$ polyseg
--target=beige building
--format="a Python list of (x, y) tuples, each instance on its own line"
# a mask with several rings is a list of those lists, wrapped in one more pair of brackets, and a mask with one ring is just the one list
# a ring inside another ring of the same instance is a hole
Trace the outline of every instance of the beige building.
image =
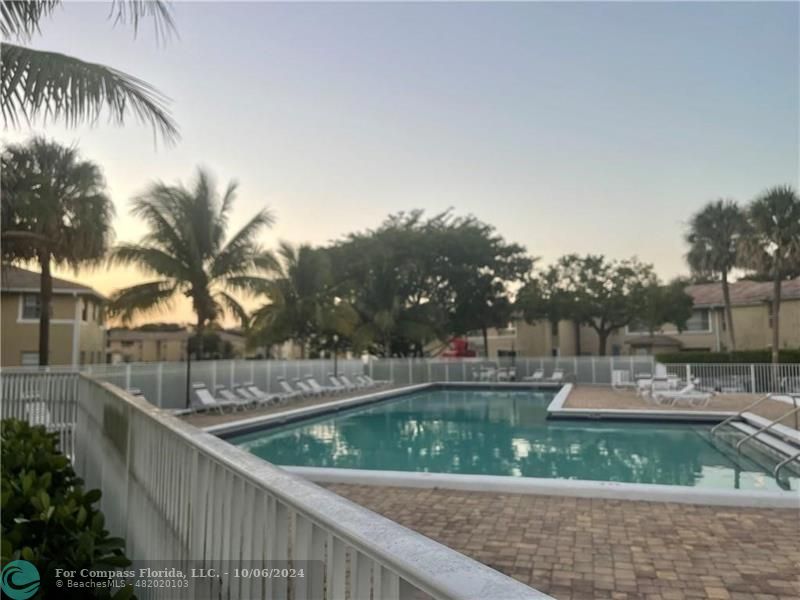
[[(612, 333), (608, 340), (606, 351), (608, 355), (651, 354), (684, 351), (723, 351), (727, 349), (727, 334), (721, 283), (689, 285), (685, 290), (694, 300), (693, 314), (682, 333), (674, 326), (667, 324), (652, 335), (633, 326)], [(554, 326), (544, 321), (531, 324), (519, 320), (506, 329), (489, 331), (489, 357), (495, 357), (512, 349), (520, 356), (554, 356), (596, 355), (600, 352), (598, 336), (590, 326), (580, 326), (579, 337), (573, 322), (563, 321)], [(772, 342), (772, 282), (739, 281), (731, 284), (732, 315), (738, 350), (757, 350), (770, 349)], [(800, 277), (782, 283), (780, 319), (780, 349), (800, 348)], [(479, 336), (470, 336), (470, 345), (483, 355), (483, 339)]]
[[(117, 328), (109, 330), (107, 337), (107, 359), (109, 363), (132, 362), (165, 362), (184, 361), (186, 357), (187, 342), (193, 331), (189, 328), (181, 328), (177, 326), (173, 329), (164, 329), (158, 330), (145, 327), (134, 329)], [(240, 332), (233, 330), (216, 330), (215, 332), (223, 343), (230, 343), (234, 358), (248, 358), (255, 354), (247, 349), (245, 336)]]
[[(49, 365), (67, 365), (96, 364), (105, 361), (104, 297), (90, 287), (74, 282), (54, 277), (51, 307)], [(0, 333), (0, 364), (7, 367), (18, 366), (35, 366), (39, 364), (40, 273), (7, 265), (3, 265), (0, 271), (0, 315), (2, 329)]]

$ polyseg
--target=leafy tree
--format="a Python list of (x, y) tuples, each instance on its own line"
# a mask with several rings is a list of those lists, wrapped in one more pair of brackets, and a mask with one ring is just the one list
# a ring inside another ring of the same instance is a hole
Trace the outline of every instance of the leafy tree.
[(329, 258), (326, 252), (303, 244), (296, 248), (283, 241), (278, 252), (280, 261), (275, 274), (260, 290), (269, 302), (254, 312), (250, 336), (262, 343), (271, 345), (289, 340), (295, 340), (301, 347), (301, 354), (304, 358), (310, 342), (328, 330), (334, 330), (340, 326), (345, 334), (345, 324), (334, 320), (343, 314), (337, 307), (332, 286), (333, 282)]
[(682, 279), (676, 279), (664, 286), (657, 281), (650, 281), (645, 287), (642, 297), (642, 304), (635, 322), (642, 326), (653, 336), (656, 330), (666, 323), (674, 324), (680, 333), (684, 330), (687, 322), (692, 317), (693, 299), (685, 292), (688, 282)]
[(2, 155), (2, 254), (4, 260), (19, 263), (36, 262), (41, 270), (39, 340), (39, 365), (47, 365), (49, 358), (50, 315), (53, 289), (51, 267), (65, 265), (77, 270), (82, 265), (96, 264), (104, 258), (113, 234), (112, 225), (113, 205), (107, 194), (101, 169), (93, 162), (82, 160), (76, 148), (68, 148), (42, 138), (35, 138), (24, 144), (8, 146)]
[(740, 249), (743, 266), (750, 268), (763, 275), (769, 275), (773, 282), (772, 313), (772, 361), (777, 364), (779, 360), (779, 322), (781, 299), (781, 284), (783, 280), (796, 274), (800, 263), (800, 198), (791, 186), (777, 186), (767, 190), (750, 204), (747, 211), (749, 226), (748, 231), (741, 241)]
[[(169, 141), (178, 137), (177, 128), (166, 107), (167, 99), (154, 88), (142, 80), (112, 68), (58, 53), (38, 50), (26, 46), (3, 42), (0, 46), (0, 91), (3, 117), (6, 124), (18, 125), (22, 121), (30, 122), (40, 116), (62, 121), (71, 126), (84, 121), (96, 121), (103, 109), (107, 109), (112, 120), (121, 125), (126, 116), (132, 113), (141, 121), (149, 123)], [(26, 45), (40, 30), (40, 22), (62, 5), (61, 0), (40, 0), (24, 1), (2, 0), (0, 7), (0, 31), (5, 39), (14, 39)], [(152, 18), (158, 38), (166, 38), (175, 28), (167, 3), (161, 1), (115, 0), (108, 17), (115, 23), (129, 23), (137, 31), (143, 18)]]
[(598, 334), (600, 355), (606, 355), (607, 341), (612, 332), (628, 325), (640, 316), (645, 302), (647, 288), (657, 281), (651, 267), (636, 260), (610, 261), (599, 255), (580, 256), (574, 254), (561, 257), (555, 265), (526, 285), (520, 293), (518, 304), (529, 323), (546, 318), (555, 325), (562, 319), (573, 320), (578, 331), (581, 324), (589, 325)]
[(516, 306), (521, 312), (525, 320), (530, 323), (546, 320), (550, 323), (553, 335), (557, 332), (558, 323), (564, 320), (572, 321), (575, 326), (575, 337), (576, 352), (579, 356), (581, 352), (580, 329), (583, 319), (578, 302), (577, 290), (573, 289), (573, 282), (568, 279), (560, 261), (531, 279), (522, 287), (517, 297)]
[(273, 223), (273, 217), (267, 209), (260, 210), (242, 228), (226, 241), (229, 217), (235, 198), (236, 184), (231, 182), (221, 196), (216, 191), (212, 177), (205, 171), (200, 170), (192, 186), (169, 185), (159, 182), (152, 184), (145, 193), (134, 200), (132, 214), (143, 219), (149, 228), (149, 233), (137, 244), (120, 244), (113, 249), (110, 258), (112, 264), (133, 265), (158, 278), (116, 291), (111, 298), (110, 313), (127, 321), (137, 314), (168, 307), (179, 293), (190, 299), (196, 316), (196, 334), (202, 337), (206, 326), (214, 322), (224, 313), (231, 314), (245, 324), (250, 317), (231, 292), (251, 293), (262, 289), (267, 282), (263, 275), (276, 267), (276, 259), (257, 242), (259, 234)]
[(686, 239), (690, 247), (686, 257), (693, 274), (698, 277), (709, 278), (719, 277), (722, 287), (730, 350), (736, 350), (735, 335), (730, 296), (728, 277), (732, 269), (736, 267), (739, 260), (740, 243), (747, 230), (747, 218), (745, 212), (732, 200), (719, 200), (708, 204), (692, 217)]
[(443, 221), (439, 229), (432, 232), (438, 239), (434, 276), (436, 280), (448, 282), (441, 289), (437, 299), (450, 316), (449, 332), (455, 336), (474, 331), (481, 331), (484, 341), (484, 348), (488, 353), (488, 329), (506, 327), (511, 320), (513, 307), (510, 287), (522, 282), (529, 274), (534, 262), (520, 245), (507, 243), (490, 225), (481, 222), (472, 216)]

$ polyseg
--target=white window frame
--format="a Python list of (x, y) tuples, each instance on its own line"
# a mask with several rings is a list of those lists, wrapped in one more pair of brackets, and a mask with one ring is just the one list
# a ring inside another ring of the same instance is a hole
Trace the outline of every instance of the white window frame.
[[(712, 317), (713, 313), (713, 309), (709, 308), (697, 308), (692, 310), (694, 312), (706, 311), (708, 314), (708, 329), (702, 330), (691, 330), (685, 329), (680, 333), (677, 328), (655, 330), (654, 333), (661, 334), (686, 335), (699, 334), (708, 334), (714, 332), (713, 321)], [(625, 331), (625, 335), (649, 335), (650, 332), (646, 330), (631, 330), (629, 326), (626, 326)]]
[[(20, 292), (18, 295), (18, 310), (17, 323), (26, 324), (38, 324), (40, 320), (39, 317), (33, 318), (28, 318), (24, 317), (24, 300), (25, 296), (41, 296), (38, 292), (31, 291), (27, 292)], [(51, 302), (50, 309), (51, 316), (50, 321), (51, 324), (69, 324), (74, 322), (73, 319), (68, 319), (60, 318), (56, 319), (52, 318), (53, 305)], [(58, 296), (54, 295), (53, 300)]]

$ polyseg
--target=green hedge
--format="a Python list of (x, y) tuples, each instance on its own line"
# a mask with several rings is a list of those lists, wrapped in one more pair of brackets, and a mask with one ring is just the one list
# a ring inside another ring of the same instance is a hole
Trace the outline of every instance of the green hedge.
[(21, 559), (34, 563), (39, 572), (42, 581), (36, 598), (133, 598), (133, 586), (119, 590), (113, 595), (105, 588), (90, 589), (58, 587), (54, 576), (56, 568), (78, 571), (82, 569), (111, 570), (131, 564), (124, 554), (124, 541), (120, 538), (112, 538), (104, 527), (104, 516), (95, 506), (101, 496), (100, 490), (83, 491), (83, 482), (75, 473), (68, 459), (57, 450), (58, 433), (48, 433), (42, 426), (32, 427), (26, 422), (8, 419), (0, 424), (0, 448), (2, 497), (1, 510), (2, 564)]
[[(656, 361), (663, 363), (771, 363), (771, 350), (744, 350), (732, 352), (677, 352), (657, 354)], [(779, 359), (781, 363), (800, 363), (800, 349), (779, 350)]]

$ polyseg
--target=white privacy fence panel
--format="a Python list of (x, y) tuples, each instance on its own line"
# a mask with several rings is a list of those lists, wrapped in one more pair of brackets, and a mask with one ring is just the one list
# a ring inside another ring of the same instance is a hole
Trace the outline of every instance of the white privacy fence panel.
[(12, 418), (27, 421), (32, 424), (45, 426), (49, 431), (58, 433), (60, 450), (69, 456), (73, 455), (74, 445), (73, 431), (76, 418), (76, 403), (79, 374), (74, 372), (52, 373), (44, 375), (36, 372), (25, 372), (10, 374), (4, 370), (0, 374), (0, 413), (3, 419)]
[(667, 364), (666, 367), (669, 374), (677, 376), (686, 381), (699, 380), (699, 387), (706, 389), (730, 393), (753, 393), (758, 394), (779, 392), (790, 393), (800, 393), (800, 364), (793, 363), (776, 365), (768, 364), (692, 363), (694, 364)]
[(2, 369), (5, 374), (29, 374), (33, 376), (44, 373), (57, 374), (73, 374), (78, 370), (97, 379), (127, 390), (136, 389), (151, 403), (162, 408), (182, 408), (186, 406), (187, 370), (191, 384), (202, 383), (213, 390), (219, 387), (231, 388), (236, 385), (253, 383), (265, 391), (280, 392), (278, 377), (284, 377), (290, 380), (312, 376), (325, 386), (329, 372), (353, 376), (364, 372), (364, 363), (359, 359), (338, 360), (326, 359), (289, 361), (269, 360), (233, 360), (193, 361), (190, 366), (183, 362), (162, 362), (85, 365), (78, 368), (70, 367), (37, 367)]
[(490, 360), (483, 358), (394, 358), (386, 359), (372, 358), (367, 365), (368, 373), (375, 379), (389, 380), (399, 385), (433, 382), (520, 381), (539, 370), (543, 371), (545, 379), (550, 377), (555, 369), (563, 370), (565, 379), (572, 382), (587, 384), (611, 384), (613, 370), (628, 370), (632, 377), (653, 373), (655, 364), (652, 356), (628, 356), (582, 357), (503, 358)]
[[(378, 600), (414, 598), (458, 599), (511, 598), (523, 600), (548, 597), (444, 546), (161, 412), (155, 410), (149, 403), (104, 384), (82, 376), (77, 405), (75, 467), (88, 486), (103, 491), (101, 502), (108, 529), (126, 539), (126, 552), (132, 560), (184, 568), (216, 569), (218, 576), (194, 582), (206, 587), (183, 593), (175, 589), (142, 589), (140, 597), (155, 598), (196, 597)], [(234, 578), (234, 569), (244, 566), (305, 568), (306, 578)]]

